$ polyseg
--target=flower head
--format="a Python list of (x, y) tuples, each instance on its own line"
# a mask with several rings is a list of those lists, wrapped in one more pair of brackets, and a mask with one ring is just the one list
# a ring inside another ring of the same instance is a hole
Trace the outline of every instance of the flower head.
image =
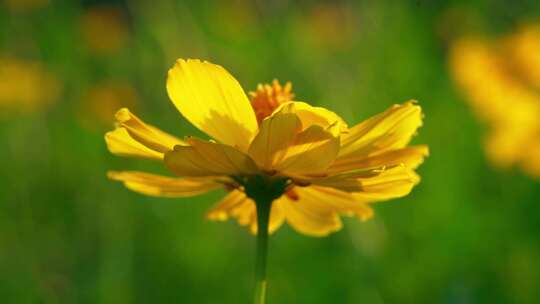
[(475, 111), (489, 126), (489, 131), (485, 145), (488, 158), (496, 165), (503, 168), (516, 165), (533, 177), (540, 178), (540, 37), (540, 26), (529, 25), (506, 37), (492, 41), (475, 37), (463, 38), (453, 44), (450, 55), (450, 66), (455, 79)]
[(131, 190), (149, 195), (173, 197), (188, 197), (220, 188), (226, 188), (229, 194), (208, 212), (208, 218), (214, 220), (236, 219), (240, 225), (249, 227), (253, 233), (257, 231), (257, 224), (253, 191), (265, 191), (275, 199), (271, 208), (269, 229), (272, 233), (285, 222), (301, 233), (314, 236), (324, 236), (341, 228), (340, 215), (354, 216), (364, 221), (374, 215), (369, 203), (405, 196), (420, 181), (415, 171), (429, 151), (426, 146), (406, 147), (422, 121), (421, 108), (412, 101), (391, 108), (351, 128), (336, 114), (326, 109), (312, 106), (304, 102), (292, 101), (291, 84), (281, 86), (276, 80), (270, 85), (260, 85), (255, 92), (249, 94), (251, 101), (240, 85), (223, 67), (207, 62), (180, 59), (168, 72), (167, 89), (170, 98), (181, 114), (195, 126), (214, 139), (208, 140), (191, 137), (179, 139), (143, 122), (127, 109), (121, 109), (117, 114), (117, 128), (104, 136), (110, 150), (113, 154), (158, 160), (178, 177), (167, 177), (139, 172), (109, 172), (110, 178), (123, 182)]

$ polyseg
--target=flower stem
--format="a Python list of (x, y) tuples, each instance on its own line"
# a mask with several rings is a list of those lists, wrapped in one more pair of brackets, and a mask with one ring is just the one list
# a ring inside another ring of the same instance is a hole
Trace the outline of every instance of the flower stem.
[(255, 295), (254, 304), (266, 304), (266, 290), (267, 286), (266, 275), (266, 264), (268, 248), (268, 226), (272, 201), (272, 199), (262, 197), (256, 202), (257, 216), (257, 223), (258, 227), (257, 232), (257, 248), (256, 259), (255, 288)]
[(268, 246), (269, 223), (272, 203), (275, 199), (279, 198), (284, 193), (289, 182), (287, 178), (277, 176), (259, 175), (242, 177), (236, 177), (234, 180), (244, 187), (245, 194), (255, 202), (257, 215), (257, 249), (256, 260), (255, 283), (255, 289), (254, 304), (266, 304), (266, 299), (267, 282), (266, 279), (266, 265)]

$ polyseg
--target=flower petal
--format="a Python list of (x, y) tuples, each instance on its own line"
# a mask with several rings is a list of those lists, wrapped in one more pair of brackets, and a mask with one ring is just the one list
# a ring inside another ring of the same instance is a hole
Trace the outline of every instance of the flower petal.
[(420, 182), (420, 177), (413, 171), (403, 166), (399, 166), (388, 170), (375, 177), (359, 179), (362, 191), (354, 192), (353, 195), (357, 200), (368, 202), (376, 202), (403, 197), (409, 194), (416, 185)]
[(126, 187), (131, 190), (146, 195), (164, 197), (189, 197), (205, 193), (214, 190), (223, 186), (223, 185), (210, 178), (174, 178), (147, 173), (134, 171), (126, 171), (118, 172), (112, 171), (108, 173), (108, 177), (114, 180), (123, 182)]
[(400, 197), (406, 195), (411, 191), (412, 187), (419, 183), (420, 179), (418, 175), (412, 170), (403, 165), (397, 165), (392, 167), (388, 167), (372, 168), (364, 170), (352, 171), (325, 177), (301, 179), (297, 181), (302, 184), (309, 184), (330, 187), (347, 192), (362, 193), (383, 199)]
[(340, 139), (338, 134), (339, 130), (337, 125), (332, 126), (328, 129), (324, 129), (318, 125), (312, 125), (300, 133), (295, 137), (294, 141), (287, 149), (283, 156), (282, 160), (279, 160), (274, 167), (277, 171), (282, 172), (287, 175), (296, 176), (320, 174), (326, 170), (334, 161), (339, 151)]
[(357, 200), (352, 194), (332, 188), (318, 186), (312, 185), (314, 186), (302, 187), (294, 187), (295, 190), (301, 200), (308, 200), (312, 202), (312, 205), (319, 206), (319, 208), (328, 208), (340, 214), (353, 215), (364, 221), (370, 219), (373, 215), (373, 210), (366, 202)]
[(230, 218), (232, 210), (242, 206), (247, 202), (247, 198), (244, 193), (238, 190), (233, 190), (226, 195), (221, 201), (217, 203), (217, 205), (207, 212), (207, 218), (211, 220), (220, 221), (224, 221)]
[[(249, 226), (251, 233), (256, 234), (257, 232), (257, 224), (255, 203), (250, 199), (246, 197), (244, 193), (238, 190), (233, 190), (207, 213), (207, 218), (211, 220), (224, 221), (232, 217), (236, 219), (239, 225), (244, 226)], [(269, 233), (273, 233), (281, 226), (284, 221), (284, 215), (280, 207), (275, 202), (272, 206), (269, 222)]]
[(191, 176), (195, 177), (208, 176), (225, 176), (246, 175), (255, 174), (259, 172), (256, 165), (249, 156), (230, 146), (209, 141), (205, 141), (194, 138), (185, 139), (189, 146), (182, 146), (178, 145), (174, 147), (174, 150), (166, 153), (164, 158), (165, 164), (171, 171), (180, 176)]
[(309, 127), (313, 125), (318, 125), (324, 128), (328, 128), (332, 125), (339, 124), (339, 130), (342, 132), (346, 132), (347, 128), (348, 128), (346, 123), (340, 116), (333, 112), (325, 108), (321, 107), (316, 107), (312, 106), (307, 103), (298, 101), (292, 101), (283, 104), (274, 111), (276, 112), (280, 111), (285, 107), (290, 107), (291, 104), (294, 105), (295, 112), (299, 118), (302, 124), (303, 129), (307, 129)]
[(271, 171), (277, 160), (282, 159), (287, 149), (293, 142), (296, 136), (301, 131), (301, 123), (298, 117), (294, 112), (293, 106), (282, 107), (280, 111), (275, 112), (270, 116), (264, 119), (257, 134), (250, 145), (248, 153), (253, 160), (264, 170)]
[(116, 130), (108, 132), (105, 136), (106, 142), (111, 153), (126, 156), (131, 156), (154, 159), (163, 159), (163, 153), (171, 150), (176, 145), (186, 145), (185, 142), (152, 126), (146, 124), (133, 114), (126, 108), (122, 108), (115, 115), (118, 126)]
[(423, 115), (421, 109), (413, 100), (400, 105), (395, 105), (386, 111), (367, 120), (349, 129), (349, 133), (343, 135), (338, 159), (346, 157), (365, 157), (377, 153), (405, 147), (422, 124)]
[(339, 150), (339, 123), (334, 120), (334, 124), (323, 127), (315, 123), (302, 131), (302, 124), (296, 108), (297, 102), (286, 104), (263, 121), (259, 132), (250, 146), (249, 153), (255, 160), (260, 167), (267, 171), (279, 171), (284, 174), (293, 175), (319, 174), (329, 167), (334, 160)]
[(342, 225), (341, 221), (337, 213), (322, 202), (313, 199), (313, 197), (300, 195), (298, 200), (294, 200), (284, 195), (274, 202), (274, 204), (279, 205), (285, 216), (286, 222), (299, 232), (311, 236), (322, 237), (341, 229)]
[(367, 168), (380, 167), (384, 166), (389, 167), (402, 164), (411, 169), (416, 169), (419, 165), (423, 163), (424, 158), (429, 155), (429, 148), (425, 145), (419, 145), (385, 152), (371, 156), (346, 157), (337, 159), (327, 171), (330, 174), (355, 170), (359, 168)]
[(140, 158), (158, 160), (163, 160), (163, 154), (150, 149), (138, 142), (133, 139), (129, 134), (125, 128), (118, 128), (105, 134), (105, 139), (108, 149), (111, 153), (119, 156)]
[(183, 116), (199, 129), (221, 142), (238, 148), (242, 151), (246, 151), (249, 143), (257, 131), (258, 127), (254, 112), (244, 91), (235, 78), (228, 73), (223, 67), (204, 61), (190, 59), (186, 60), (179, 59), (173, 67), (168, 71), (167, 90), (170, 98)]

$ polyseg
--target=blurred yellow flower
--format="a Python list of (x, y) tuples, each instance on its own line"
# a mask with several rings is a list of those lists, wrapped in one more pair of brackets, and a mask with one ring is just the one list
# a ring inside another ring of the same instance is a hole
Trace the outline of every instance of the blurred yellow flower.
[(278, 192), (264, 195), (274, 195), (275, 199), (271, 206), (269, 230), (275, 232), (285, 221), (302, 234), (322, 237), (341, 228), (340, 215), (354, 216), (364, 221), (374, 215), (369, 203), (401, 197), (408, 194), (420, 179), (414, 171), (428, 154), (428, 148), (424, 145), (407, 147), (410, 140), (422, 123), (422, 109), (412, 101), (397, 105), (351, 128), (336, 114), (326, 109), (312, 106), (304, 102), (292, 101), (291, 84), (282, 86), (276, 81), (271, 85), (260, 85), (255, 92), (250, 93), (251, 102), (238, 82), (223, 67), (207, 62), (180, 59), (168, 72), (167, 91), (173, 103), (185, 118), (216, 141), (189, 137), (181, 140), (145, 123), (125, 108), (116, 112), (117, 128), (105, 135), (109, 151), (117, 155), (150, 159), (164, 163), (178, 178), (131, 171), (109, 173), (109, 177), (122, 182), (131, 190), (148, 195), (172, 197), (187, 197), (224, 187), (230, 193), (208, 213), (208, 218), (215, 220), (236, 219), (240, 225), (249, 227), (253, 233), (257, 232), (257, 216), (252, 191), (274, 191), (275, 187), (258, 189), (252, 186), (278, 185)]
[(8, 56), (0, 56), (0, 110), (12, 112), (30, 112), (38, 110), (48, 106), (59, 97), (61, 90), (61, 83), (53, 74), (48, 71), (42, 63), (35, 61), (28, 61)]
[(107, 54), (117, 51), (125, 45), (129, 36), (129, 32), (126, 17), (122, 10), (114, 6), (101, 5), (89, 8), (85, 11), (81, 18), (81, 26), (82, 36), (89, 50), (96, 53)]
[(507, 41), (504, 42), (509, 53), (510, 58), (521, 75), (535, 87), (540, 89), (540, 24), (532, 25), (524, 27), (519, 31), (513, 35), (510, 36)]
[(114, 116), (115, 112), (122, 107), (136, 108), (138, 103), (138, 96), (135, 88), (125, 81), (109, 81), (107, 82), (95, 85), (89, 88), (82, 100), (79, 116), (82, 123), (90, 128), (99, 128), (105, 126), (110, 126), (110, 117)]
[(477, 114), (489, 125), (489, 131), (485, 145), (488, 158), (496, 165), (503, 168), (516, 165), (533, 177), (540, 178), (540, 90), (540, 26), (526, 26), (515, 33), (496, 41), (489, 41), (478, 38), (462, 38), (453, 44), (450, 54), (450, 65), (453, 76)]

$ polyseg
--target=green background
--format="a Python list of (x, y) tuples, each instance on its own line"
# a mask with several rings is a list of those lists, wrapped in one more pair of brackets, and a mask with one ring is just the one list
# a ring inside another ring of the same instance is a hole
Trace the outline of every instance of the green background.
[[(292, 81), (297, 99), (334, 110), (352, 125), (397, 103), (417, 98), (425, 113), (425, 123), (413, 142), (429, 144), (431, 155), (418, 171), (423, 180), (408, 197), (375, 205), (376, 217), (366, 223), (344, 218), (344, 229), (323, 239), (302, 236), (286, 225), (270, 238), (268, 303), (540, 303), (540, 185), (517, 170), (496, 170), (486, 159), (481, 145), (487, 128), (476, 119), (448, 71), (447, 50), (454, 36), (464, 32), (506, 33), (524, 20), (540, 20), (539, 1), (376, 1), (356, 2), (270, 1), (169, 1), (81, 2), (52, 0), (46, 7), (17, 13), (0, 5), (0, 52), (43, 62), (63, 83), (62, 94), (52, 106), (32, 113), (1, 113), (0, 128), (0, 303), (250, 303), (252, 298), (255, 238), (234, 222), (219, 223), (206, 221), (203, 214), (225, 193), (220, 191), (189, 199), (148, 198), (132, 192), (106, 178), (106, 170), (141, 169), (164, 173), (161, 165), (109, 155), (103, 140), (104, 132), (112, 128), (113, 116), (109, 125), (81, 123), (80, 112), (83, 93), (95, 83), (117, 78), (132, 84), (138, 95), (137, 113), (142, 119), (178, 136), (200, 133), (181, 117), (167, 98), (165, 87), (166, 72), (177, 57), (206, 59), (225, 66), (248, 91), (275, 78)], [(80, 34), (80, 17), (89, 7), (110, 4), (124, 12), (129, 27), (129, 41), (113, 53), (97, 55), (87, 50)], [(315, 11), (336, 8), (342, 14), (328, 22), (313, 22)]]

